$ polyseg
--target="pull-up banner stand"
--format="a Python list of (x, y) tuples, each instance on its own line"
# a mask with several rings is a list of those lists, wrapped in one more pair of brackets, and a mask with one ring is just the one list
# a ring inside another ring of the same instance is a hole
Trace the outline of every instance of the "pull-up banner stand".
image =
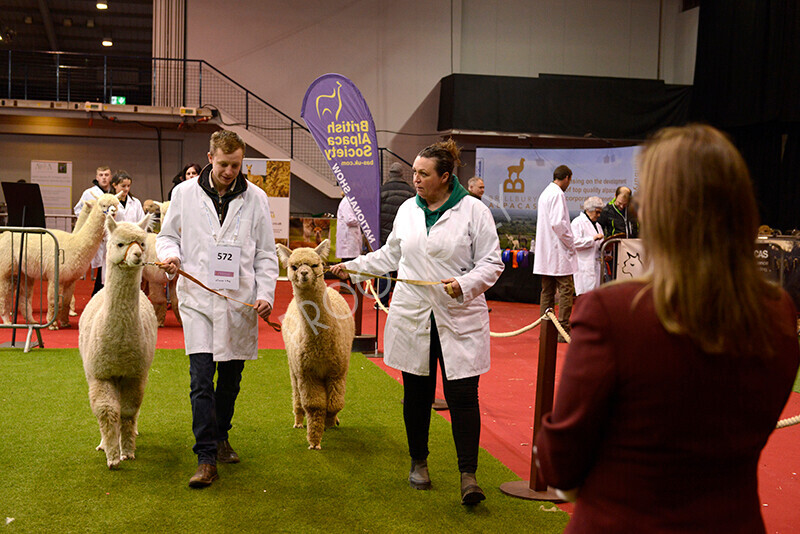
[[(301, 116), (304, 120), (355, 213), (370, 250), (377, 250), (380, 246), (380, 219), (379, 214), (380, 192), (380, 169), (377, 140), (374, 122), (368, 106), (357, 87), (347, 78), (339, 74), (330, 73), (319, 77), (308, 88), (301, 107)], [(361, 335), (361, 316), (364, 305), (363, 292), (357, 290), (358, 306), (356, 318), (356, 336), (352, 350), (367, 353), (372, 350), (378, 355), (377, 335)]]
[(306, 92), (301, 109), (301, 115), (352, 207), (371, 251), (379, 248), (380, 223), (379, 216), (380, 188), (380, 175), (379, 160), (374, 122), (369, 109), (361, 93), (349, 79), (339, 74), (325, 74), (314, 81)]

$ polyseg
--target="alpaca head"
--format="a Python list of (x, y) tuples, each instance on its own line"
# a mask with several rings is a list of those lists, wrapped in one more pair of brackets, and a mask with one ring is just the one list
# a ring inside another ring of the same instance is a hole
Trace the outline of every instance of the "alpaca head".
[(326, 239), (314, 249), (305, 247), (298, 248), (293, 251), (281, 244), (276, 245), (281, 265), (287, 269), (287, 276), (295, 288), (310, 288), (319, 283), (324, 283), (324, 259), (328, 256), (330, 248), (330, 241)]
[(153, 212), (160, 215), (162, 222), (169, 208), (170, 201), (166, 201), (162, 202), (153, 201), (157, 209)]
[(142, 203), (143, 211), (146, 213), (158, 214), (159, 212), (158, 202), (151, 199), (147, 199)]
[(106, 229), (108, 233), (107, 244), (107, 265), (117, 265), (124, 268), (139, 268), (143, 267), (147, 231), (153, 214), (148, 214), (138, 223), (125, 222), (117, 223), (109, 213), (106, 217)]
[(104, 214), (114, 216), (118, 208), (119, 204), (119, 200), (116, 195), (110, 194), (102, 194), (97, 199), (96, 204)]

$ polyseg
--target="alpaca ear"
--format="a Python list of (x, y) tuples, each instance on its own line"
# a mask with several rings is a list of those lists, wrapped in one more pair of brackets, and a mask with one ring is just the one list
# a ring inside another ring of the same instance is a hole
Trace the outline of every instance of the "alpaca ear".
[(122, 199), (124, 194), (124, 191), (120, 191), (120, 192), (115, 194), (115, 195), (118, 199)]
[(329, 239), (325, 239), (315, 248), (315, 252), (324, 260), (328, 258), (330, 251), (330, 243)]
[(152, 225), (153, 214), (149, 213), (150, 214), (146, 214), (144, 218), (137, 223), (139, 227), (146, 231), (150, 229), (151, 223)]
[(291, 250), (287, 247), (282, 244), (278, 243), (277, 242), (276, 247), (278, 256), (280, 263), (284, 268), (288, 268), (288, 261), (291, 254)]
[(82, 209), (89, 209), (89, 210), (93, 209), (96, 203), (96, 201), (91, 199), (84, 201), (84, 208)]
[(117, 226), (117, 222), (115, 220), (113, 215), (111, 214), (107, 214), (106, 217), (105, 226), (109, 234), (113, 233)]
[(99, 199), (101, 195), (97, 194), (95, 191), (91, 190), (90, 193), (95, 199)]

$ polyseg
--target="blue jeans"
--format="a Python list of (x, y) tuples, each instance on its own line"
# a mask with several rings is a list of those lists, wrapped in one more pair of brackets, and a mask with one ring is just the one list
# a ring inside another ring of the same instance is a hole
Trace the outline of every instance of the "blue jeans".
[[(189, 354), (190, 364), (192, 418), (192, 428), (196, 442), (192, 450), (198, 457), (198, 463), (216, 464), (217, 442), (227, 440), (234, 411), (235, 402), (239, 392), (244, 360), (214, 362), (212, 353)], [(217, 386), (214, 390), (214, 376), (217, 372)]]

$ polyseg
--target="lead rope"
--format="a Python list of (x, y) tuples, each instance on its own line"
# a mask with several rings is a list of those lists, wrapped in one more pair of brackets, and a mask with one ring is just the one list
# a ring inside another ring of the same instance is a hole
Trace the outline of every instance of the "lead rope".
[[(208, 287), (196, 278), (182, 270), (178, 268), (177, 274), (181, 275), (198, 285), (204, 289), (228, 300), (236, 302), (249, 307), (254, 308), (254, 305), (246, 302), (241, 301), (229, 296), (223, 294), (218, 291)], [(272, 322), (268, 319), (264, 319), (270, 327), (272, 327), (274, 331), (281, 332), (281, 325), (277, 323)], [(161, 267), (165, 264), (158, 262), (146, 262), (145, 265), (149, 265)]]

